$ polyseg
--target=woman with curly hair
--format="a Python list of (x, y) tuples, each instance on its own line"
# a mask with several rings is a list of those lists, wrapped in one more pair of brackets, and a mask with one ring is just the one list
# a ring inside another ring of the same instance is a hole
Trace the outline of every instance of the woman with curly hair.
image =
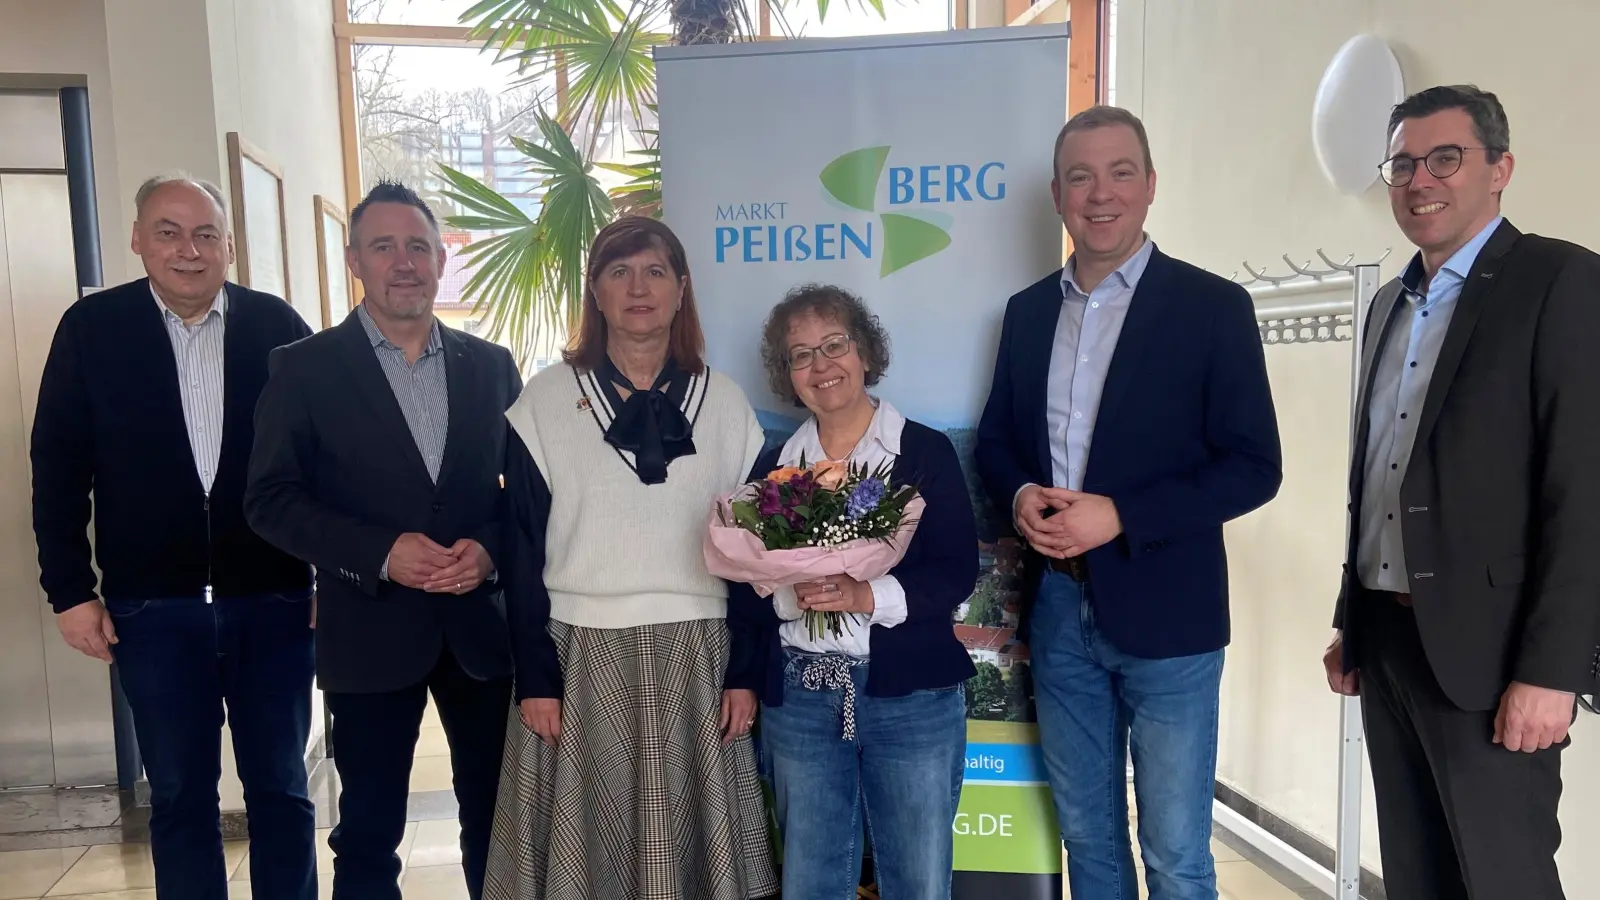
[[(831, 461), (872, 469), (891, 465), (890, 483), (916, 485), (927, 505), (901, 562), (887, 576), (862, 583), (842, 574), (779, 591), (761, 601), (747, 585), (730, 594), (730, 611), (740, 604), (759, 605), (768, 620), (767, 663), (762, 684), (762, 741), (771, 760), (776, 811), (783, 844), (783, 897), (838, 900), (854, 897), (867, 834), (881, 896), (887, 900), (947, 900), (952, 885), (952, 831), (965, 765), (966, 719), (964, 684), (975, 668), (953, 631), (953, 611), (972, 594), (977, 575), (977, 535), (972, 505), (953, 445), (944, 434), (903, 417), (890, 403), (867, 393), (889, 366), (888, 336), (860, 299), (838, 287), (809, 285), (794, 289), (771, 313), (762, 338), (763, 361), (773, 390), (812, 413), (782, 448), (765, 452), (754, 468), (757, 478), (781, 466)], [(813, 635), (805, 622), (806, 611), (843, 613), (844, 628)]]

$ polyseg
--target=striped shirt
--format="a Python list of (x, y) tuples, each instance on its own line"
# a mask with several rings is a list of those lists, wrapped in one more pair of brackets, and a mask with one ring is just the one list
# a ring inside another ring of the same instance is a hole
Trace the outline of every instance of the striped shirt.
[(357, 308), (359, 318), (371, 342), (381, 367), (389, 383), (432, 480), (437, 483), (446, 441), (449, 413), (446, 366), (439, 326), (436, 319), (432, 326), (427, 347), (415, 363), (409, 363), (403, 350), (383, 336), (363, 304)]
[(224, 416), (224, 338), (226, 323), (227, 294), (225, 288), (219, 292), (211, 307), (197, 324), (188, 325), (159, 298), (152, 285), (151, 292), (161, 312), (171, 344), (175, 361), (183, 413), (197, 473), (207, 495), (212, 488), (220, 458)]

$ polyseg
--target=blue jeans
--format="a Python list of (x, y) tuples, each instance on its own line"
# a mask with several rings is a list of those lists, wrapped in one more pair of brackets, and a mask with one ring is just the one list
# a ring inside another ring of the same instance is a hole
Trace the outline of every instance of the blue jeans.
[(221, 730), (225, 714), (232, 729), (235, 759), (244, 791), (251, 848), (251, 881), (254, 897), (316, 900), (315, 809), (308, 796), (305, 756), (309, 735), (314, 660), (309, 590), (290, 595), (219, 597), (211, 604), (201, 597), (106, 601), (119, 640), (113, 647), (151, 791), (150, 829), (157, 891), (162, 900), (224, 900), (228, 895), (220, 823)]
[[(856, 897), (863, 850), (863, 829), (870, 840), (880, 896), (887, 900), (948, 900), (951, 891), (953, 826), (965, 768), (966, 716), (964, 685), (915, 692), (901, 697), (869, 697), (865, 692), (869, 664), (836, 654), (821, 656), (787, 648), (782, 706), (763, 708), (763, 739), (772, 763), (777, 818), (783, 843), (782, 896), (796, 900), (849, 900)], [(809, 687), (802, 683), (808, 666), (836, 666), (834, 678)], [(853, 694), (853, 737), (846, 739), (846, 693)]]
[(1131, 746), (1140, 843), (1150, 900), (1213, 900), (1218, 896), (1211, 842), (1222, 651), (1170, 659), (1140, 659), (1120, 653), (1096, 628), (1090, 587), (1048, 570), (1033, 608), (1030, 645), (1040, 739), (1066, 851), (1069, 887), (1074, 900), (1138, 900), (1139, 895), (1129, 833), (1125, 760)]

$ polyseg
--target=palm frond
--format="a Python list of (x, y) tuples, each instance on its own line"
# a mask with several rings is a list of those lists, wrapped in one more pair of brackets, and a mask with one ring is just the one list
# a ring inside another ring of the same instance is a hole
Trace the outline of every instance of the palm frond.
[(655, 103), (655, 73), (652, 47), (666, 43), (665, 36), (645, 32), (637, 16), (625, 21), (613, 32), (609, 24), (555, 16), (550, 26), (552, 35), (548, 49), (537, 53), (560, 54), (567, 67), (570, 86), (566, 124), (570, 127), (582, 121), (589, 136), (591, 151), (610, 112), (626, 112), (632, 121), (642, 121), (645, 109)]
[(610, 197), (619, 215), (638, 215), (659, 218), (661, 214), (661, 174), (659, 149), (652, 148), (630, 152), (631, 156), (643, 157), (640, 162), (632, 164), (598, 163), (601, 168), (629, 177), (629, 181), (610, 190)]
[[(595, 155), (608, 124), (646, 123), (645, 110), (655, 115), (655, 73), (652, 48), (668, 41), (681, 44), (754, 39), (753, 6), (739, 0), (578, 0), (478, 0), (458, 18), (497, 60), (516, 63), (521, 86), (556, 75), (557, 85), (566, 87), (556, 119), (537, 111), (539, 140), (512, 139), (542, 184), (542, 207), (534, 219), (482, 183), (445, 166), (439, 166), (450, 186), (443, 194), (464, 212), (444, 220), (453, 226), (491, 234), (463, 249), (471, 275), (463, 296), (489, 315), (491, 340), (505, 339), (521, 361), (574, 325), (580, 310), (587, 250), (600, 228), (621, 213), (661, 216), (661, 172), (656, 133), (646, 131), (651, 147), (630, 152), (631, 161), (598, 165), (629, 180), (607, 192), (595, 178), (587, 158)], [(824, 21), (833, 0), (769, 0), (781, 31), (791, 33), (782, 11), (793, 3), (814, 3)], [(839, 0), (848, 6), (870, 7), (884, 17), (884, 0)]]
[(586, 133), (588, 149), (592, 153), (607, 115), (627, 111), (638, 122), (642, 109), (654, 102), (654, 67), (651, 47), (669, 41), (668, 35), (651, 32), (647, 26), (661, 18), (671, 0), (637, 0), (626, 8), (613, 0), (483, 0), (463, 13), (461, 20), (470, 23), (472, 37), (497, 53), (497, 59), (514, 61), (521, 77), (517, 86), (559, 75), (569, 80), (562, 122), (570, 131)]
[(485, 49), (494, 50), (503, 56), (511, 56), (521, 51), (542, 46), (547, 40), (547, 17), (554, 14), (564, 14), (582, 18), (620, 21), (625, 13), (614, 0), (481, 0), (460, 14), (458, 21), (469, 27), (469, 40), (482, 42)]
[(473, 272), (463, 290), (463, 298), (474, 304), (474, 313), (486, 312), (489, 340), (505, 339), (520, 363), (525, 363), (535, 350), (559, 340), (574, 326), (580, 311), (587, 251), (596, 233), (616, 215), (610, 198), (594, 178), (588, 162), (555, 119), (541, 112), (535, 114), (541, 141), (513, 138), (516, 148), (529, 158), (528, 172), (540, 180), (543, 200), (537, 218), (530, 219), (526, 213), (480, 182), (446, 166), (439, 166), (450, 187), (443, 193), (466, 212), (444, 219), (449, 226), (493, 234), (462, 248), (467, 268)]

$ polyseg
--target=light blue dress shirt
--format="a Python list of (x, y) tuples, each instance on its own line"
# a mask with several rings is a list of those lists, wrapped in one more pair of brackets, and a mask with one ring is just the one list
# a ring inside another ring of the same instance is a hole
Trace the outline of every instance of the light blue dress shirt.
[(1497, 217), (1445, 263), (1424, 288), (1425, 270), (1419, 253), (1401, 276), (1403, 305), (1396, 312), (1376, 358), (1369, 412), (1369, 434), (1366, 450), (1357, 559), (1358, 575), (1363, 585), (1372, 590), (1409, 593), (1411, 577), (1405, 562), (1399, 492), (1406, 475), (1422, 407), (1428, 391), (1436, 361), (1466, 279), (1484, 245), (1504, 219)]
[(1140, 249), (1091, 291), (1083, 292), (1075, 276), (1075, 257), (1069, 260), (1062, 274), (1063, 308), (1056, 327), (1047, 386), (1047, 420), (1054, 486), (1076, 491), (1082, 490), (1095, 424), (1108, 370), (1134, 294), (1155, 248), (1147, 234)]

